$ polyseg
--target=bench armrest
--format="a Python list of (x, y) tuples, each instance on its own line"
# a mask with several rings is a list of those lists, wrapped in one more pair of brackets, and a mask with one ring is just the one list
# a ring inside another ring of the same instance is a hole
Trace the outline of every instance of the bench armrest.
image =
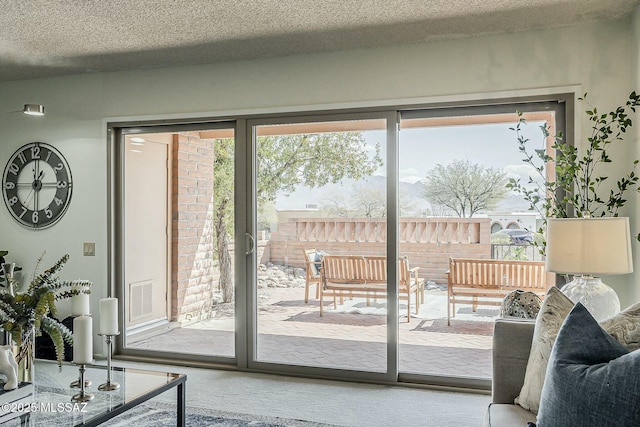
[(494, 326), (493, 347), (493, 366), (492, 403), (512, 403), (519, 394), (524, 381), (524, 377), (531, 347), (535, 321), (522, 319), (497, 319)]

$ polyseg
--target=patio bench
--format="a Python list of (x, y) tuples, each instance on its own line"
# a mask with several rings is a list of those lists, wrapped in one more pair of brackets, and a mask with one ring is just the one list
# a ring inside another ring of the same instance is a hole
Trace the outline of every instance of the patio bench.
[[(370, 298), (386, 298), (387, 292), (387, 258), (380, 256), (342, 256), (328, 255), (323, 258), (321, 272), (322, 288), (320, 292), (320, 316), (323, 316), (323, 301), (325, 296), (333, 297), (334, 308), (337, 308), (337, 297), (341, 297), (341, 304), (344, 296), (353, 297), (367, 297), (367, 305), (370, 305)], [(398, 270), (399, 274), (398, 291), (399, 300), (407, 300), (407, 321), (410, 321), (411, 312), (410, 308), (411, 294), (415, 293), (417, 314), (420, 303), (424, 301), (424, 280), (418, 277), (419, 267), (410, 268), (406, 256), (399, 259)]]
[(448, 276), (447, 321), (449, 326), (451, 317), (455, 317), (455, 303), (471, 304), (474, 313), (478, 305), (501, 305), (503, 298), (512, 291), (519, 289), (532, 292), (543, 298), (547, 291), (547, 275), (544, 261), (526, 261), (482, 259), (462, 259), (450, 258)]

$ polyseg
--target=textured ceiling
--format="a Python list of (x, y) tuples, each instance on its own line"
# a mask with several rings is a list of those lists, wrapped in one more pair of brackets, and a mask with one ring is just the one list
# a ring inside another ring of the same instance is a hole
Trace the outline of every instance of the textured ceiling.
[(630, 15), (640, 0), (317, 0), (21, 0), (2, 0), (0, 6), (0, 81), (97, 71), (122, 70), (215, 62), (421, 42), (427, 40), (563, 26), (622, 18)]

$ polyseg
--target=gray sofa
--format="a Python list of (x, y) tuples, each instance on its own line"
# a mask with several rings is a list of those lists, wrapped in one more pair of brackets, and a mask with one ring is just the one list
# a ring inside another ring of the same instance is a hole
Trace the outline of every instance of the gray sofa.
[(497, 319), (495, 323), (493, 342), (493, 367), (492, 402), (488, 407), (484, 422), (484, 427), (510, 427), (519, 426), (526, 427), (528, 422), (536, 422), (536, 415), (514, 404), (514, 399), (519, 395), (524, 379), (525, 372), (530, 352), (535, 321), (519, 319)]

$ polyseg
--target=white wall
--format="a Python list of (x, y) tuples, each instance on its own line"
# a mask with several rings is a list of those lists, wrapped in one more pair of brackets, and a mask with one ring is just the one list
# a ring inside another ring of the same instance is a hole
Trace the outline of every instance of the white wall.
[[(638, 7), (633, 15), (631, 33), (632, 33), (630, 50), (631, 66), (631, 74), (630, 78), (632, 87), (636, 90), (640, 92), (640, 7)], [(629, 298), (630, 302), (636, 302), (640, 300), (640, 243), (636, 242), (632, 243), (634, 251), (634, 268), (635, 274), (630, 279), (627, 285), (629, 292)], [(631, 214), (631, 222), (632, 234), (637, 234), (640, 230), (640, 196), (637, 192), (631, 199), (633, 211)], [(635, 125), (633, 150), (631, 154), (635, 160), (640, 158), (640, 110), (635, 114), (634, 123)]]
[[(46, 117), (30, 118), (17, 114), (0, 116), (0, 163), (3, 168), (9, 156), (22, 144), (38, 140), (56, 145), (66, 157), (73, 172), (74, 188), (70, 206), (64, 218), (52, 228), (40, 231), (29, 231), (15, 223), (5, 208), (0, 208), (0, 248), (10, 250), (10, 258), (29, 270), (42, 251), (47, 249), (46, 266), (65, 253), (71, 254), (71, 260), (62, 274), (63, 278), (86, 278), (97, 284), (92, 299), (92, 312), (97, 313), (97, 301), (106, 294), (107, 262), (107, 150), (104, 117), (127, 117), (224, 114), (240, 111), (272, 111), (365, 105), (417, 98), (466, 98), (498, 92), (527, 93), (531, 90), (579, 85), (590, 93), (590, 100), (603, 110), (617, 105), (639, 81), (631, 78), (632, 69), (637, 69), (638, 54), (631, 60), (632, 34), (637, 40), (638, 14), (632, 25), (630, 21), (586, 25), (570, 28), (433, 42), (422, 44), (197, 66), (126, 72), (102, 73), (13, 82), (0, 84), (0, 111), (15, 110), (25, 103), (43, 103), (46, 107)], [(638, 299), (638, 294), (632, 294), (626, 284), (631, 275), (611, 279), (625, 306)], [(613, 153), (616, 160), (637, 154), (630, 140)], [(82, 242), (96, 241), (96, 257), (82, 257)]]

